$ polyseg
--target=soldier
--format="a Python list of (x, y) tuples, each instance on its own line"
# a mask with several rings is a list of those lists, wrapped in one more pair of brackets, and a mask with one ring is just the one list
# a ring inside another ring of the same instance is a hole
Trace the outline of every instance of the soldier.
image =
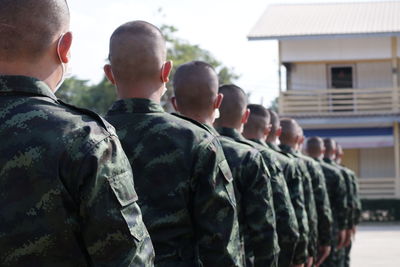
[(295, 120), (288, 118), (284, 118), (279, 121), (282, 128), (282, 132), (279, 138), (281, 143), (280, 147), (283, 153), (294, 160), (297, 168), (301, 175), (304, 191), (304, 197), (309, 227), (309, 237), (308, 249), (309, 259), (306, 266), (311, 266), (313, 263), (317, 253), (318, 219), (311, 178), (307, 168), (304, 162), (297, 152), (298, 151), (301, 138), (301, 131), (300, 127)]
[(343, 155), (343, 150), (341, 146), (336, 143), (336, 149), (335, 162), (340, 169), (343, 176), (348, 180), (350, 184), (349, 186), (351, 191), (349, 192), (348, 197), (350, 197), (347, 201), (352, 201), (351, 208), (352, 206), (352, 211), (348, 219), (352, 222), (348, 226), (353, 228), (352, 229), (351, 233), (348, 237), (348, 242), (346, 245), (345, 251), (344, 266), (350, 266), (350, 257), (351, 245), (352, 247), (351, 241), (354, 237), (356, 232), (356, 227), (359, 223), (361, 214), (361, 204), (358, 193), (358, 183), (357, 178), (354, 172), (348, 168), (344, 167), (341, 163)]
[[(319, 164), (313, 159), (305, 155), (298, 148), (297, 152), (298, 156), (302, 159), (306, 166), (312, 180), (312, 185), (317, 212), (318, 218), (318, 237), (317, 241), (318, 247), (318, 255), (315, 255), (317, 260), (316, 265), (319, 266), (328, 256), (331, 250), (331, 246), (330, 245), (331, 241), (332, 221), (332, 216), (329, 199), (328, 193), (326, 188), (325, 179), (323, 172)], [(300, 148), (304, 142), (304, 135), (302, 130), (300, 130), (301, 136), (299, 146)]]
[(156, 254), (155, 266), (240, 266), (238, 224), (236, 210), (236, 202), (233, 189), (231, 173), (217, 139), (206, 131), (189, 122), (164, 112), (160, 104), (173, 63), (166, 60), (166, 42), (159, 29), (149, 23), (141, 21), (133, 21), (122, 25), (115, 30), (111, 37), (109, 58), (110, 62), (104, 68), (107, 77), (115, 86), (119, 100), (115, 102), (107, 114), (107, 118), (116, 128), (134, 171), (140, 205), (143, 211), (143, 218), (152, 238)]
[(308, 139), (306, 147), (307, 151), (307, 154), (320, 164), (323, 171), (330, 201), (333, 220), (331, 248), (331, 252), (328, 258), (323, 262), (321, 266), (328, 267), (335, 267), (340, 266), (341, 253), (346, 237), (346, 232), (347, 220), (346, 215), (347, 203), (346, 188), (344, 180), (339, 170), (326, 163), (322, 160), (325, 150), (324, 143), (320, 137), (313, 137)]
[(350, 246), (352, 237), (354, 224), (353, 219), (355, 197), (352, 192), (353, 192), (353, 188), (352, 179), (348, 174), (345, 169), (344, 169), (339, 165), (335, 162), (336, 152), (337, 148), (336, 147), (336, 141), (329, 138), (325, 138), (324, 143), (325, 149), (324, 162), (337, 169), (341, 174), (343, 178), (345, 183), (347, 204), (346, 213), (347, 222), (346, 229), (346, 238), (344, 244), (344, 248), (340, 252), (340, 265), (343, 266), (345, 259), (345, 252), (346, 248)]
[(250, 110), (250, 114), (247, 122), (244, 126), (243, 136), (253, 142), (257, 143), (258, 145), (248, 142), (256, 147), (260, 147), (261, 151), (265, 150), (270, 153), (264, 153), (269, 161), (270, 165), (269, 166), (274, 173), (272, 181), (272, 186), (274, 197), (274, 204), (277, 221), (277, 228), (279, 244), (281, 249), (281, 252), (279, 256), (279, 266), (290, 266), (298, 239), (298, 226), (297, 221), (283, 172), (282, 167), (274, 154), (276, 153), (269, 148), (264, 141), (270, 130), (270, 119), (268, 111), (261, 105), (250, 104), (246, 107)]
[[(239, 143), (255, 148), (260, 151), (267, 166), (271, 174), (273, 189), (275, 188), (274, 196), (280, 195), (284, 194), (284, 189), (278, 188), (280, 183), (277, 176), (279, 176), (281, 171), (276, 164), (276, 160), (269, 151), (258, 144), (250, 141), (244, 138), (241, 133), (249, 115), (249, 111), (247, 109), (247, 98), (244, 92), (240, 87), (233, 85), (225, 85), (220, 87), (219, 92), (224, 95), (224, 100), (220, 108), (221, 112), (221, 116), (216, 122), (217, 129), (221, 135), (228, 137)], [(281, 249), (282, 254), (279, 258), (279, 264), (290, 264), (293, 256), (293, 251), (297, 238), (297, 229), (295, 221), (292, 220), (285, 223), (285, 226), (280, 224), (279, 228), (284, 227), (288, 227), (285, 229), (278, 229), (278, 232), (286, 231), (287, 239), (279, 241), (287, 244)], [(286, 213), (289, 217), (291, 212), (287, 205), (282, 206), (282, 202), (277, 200), (276, 204), (274, 200), (274, 206), (280, 205), (278, 212), (282, 217), (281, 213)], [(302, 256), (301, 245), (304, 243), (300, 243), (300, 251), (296, 251), (295, 258), (296, 262), (300, 261), (301, 265)], [(285, 211), (284, 209), (289, 209)]]
[(0, 266), (153, 266), (154, 251), (138, 205), (131, 168), (113, 128), (95, 113), (68, 105), (57, 99), (54, 93), (62, 82), (72, 41), (72, 35), (69, 31), (69, 10), (65, 0), (0, 0), (0, 136), (2, 140), (0, 147)]
[(173, 83), (175, 96), (172, 101), (175, 108), (181, 114), (194, 120), (219, 138), (227, 160), (232, 171), (239, 214), (240, 237), (245, 246), (246, 255), (250, 250), (254, 257), (253, 266), (277, 266), (279, 249), (277, 241), (275, 221), (270, 181), (270, 175), (260, 154), (255, 150), (245, 145), (237, 143), (231, 139), (220, 136), (212, 126), (214, 119), (215, 110), (219, 108), (223, 95), (218, 94), (218, 77), (211, 65), (197, 60), (180, 66), (176, 71)]

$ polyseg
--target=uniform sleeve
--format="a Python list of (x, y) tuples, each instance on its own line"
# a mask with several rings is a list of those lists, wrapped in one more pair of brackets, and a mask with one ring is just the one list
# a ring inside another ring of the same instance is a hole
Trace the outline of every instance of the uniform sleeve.
[(334, 188), (334, 201), (336, 202), (331, 204), (336, 206), (337, 213), (337, 222), (339, 230), (343, 230), (347, 228), (347, 196), (346, 185), (345, 181), (343, 177), (338, 170), (335, 175), (337, 176), (336, 179), (336, 184)]
[(326, 186), (325, 179), (323, 172), (320, 166), (317, 165), (317, 163), (313, 163), (313, 171), (309, 173), (312, 175), (313, 187), (316, 205), (318, 217), (318, 241), (321, 246), (329, 246), (331, 241), (331, 237), (332, 225), (333, 219), (330, 204), (329, 197)]
[(296, 246), (299, 239), (299, 228), (287, 185), (280, 166), (272, 162), (271, 161), (268, 165), (271, 176), (271, 184), (273, 195), (274, 206), (276, 218), (276, 225), (280, 249), (279, 259), (279, 263), (285, 266), (289, 266), (293, 257)]
[(142, 220), (141, 210), (137, 204), (137, 196), (135, 192), (131, 167), (116, 136), (105, 139), (93, 147), (85, 156), (78, 166), (77, 177), (73, 178), (83, 181), (79, 189), (79, 211), (81, 224), (80, 229), (83, 246), (87, 251), (89, 260), (92, 265), (113, 266), (151, 266), (154, 259), (154, 250), (147, 230)]
[(354, 193), (356, 204), (354, 211), (354, 224), (357, 225), (360, 223), (361, 217), (362, 207), (360, 198), (359, 193), (359, 189), (358, 180), (357, 176), (353, 173), (352, 172), (353, 184)]
[(243, 208), (243, 214), (246, 224), (246, 237), (245, 241), (246, 247), (245, 251), (252, 251), (254, 256), (254, 266), (277, 266), (279, 250), (274, 208), (270, 178), (270, 174), (260, 154), (259, 157), (251, 157), (246, 166), (242, 166), (243, 174), (241, 177), (246, 179), (243, 179), (241, 188), (243, 188), (241, 203)]
[(353, 221), (355, 199), (355, 195), (353, 193), (353, 189), (352, 178), (346, 170), (341, 167), (342, 169), (341, 173), (344, 179), (345, 183), (346, 192), (347, 200), (347, 208), (346, 212), (347, 220), (347, 225), (346, 229), (352, 229), (354, 225), (354, 219)]
[(306, 262), (308, 257), (308, 250), (307, 252), (309, 229), (307, 215), (305, 207), (304, 196), (304, 192), (301, 175), (299, 171), (292, 163), (288, 163), (285, 168), (285, 177), (291, 198), (291, 200), (296, 216), (299, 228), (299, 240), (297, 245), (295, 251), (293, 259), (293, 264), (302, 264)]
[(239, 228), (237, 216), (236, 203), (232, 180), (232, 175), (220, 145), (215, 139), (213, 143), (199, 147), (197, 158), (195, 158), (195, 165), (192, 185), (193, 195), (192, 211), (195, 227), (200, 260), (204, 266), (240, 266), (243, 261), (243, 251), (240, 246), (239, 237)]

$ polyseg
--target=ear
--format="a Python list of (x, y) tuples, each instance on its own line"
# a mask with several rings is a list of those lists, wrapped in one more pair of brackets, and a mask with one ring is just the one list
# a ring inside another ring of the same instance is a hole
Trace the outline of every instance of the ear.
[(112, 69), (110, 64), (106, 64), (103, 68), (105, 75), (110, 82), (114, 85), (116, 84), (115, 81), (114, 75), (113, 74)]
[(171, 98), (171, 102), (175, 110), (175, 111), (179, 112), (178, 105), (177, 107), (176, 97), (174, 96), (172, 97)]
[(249, 118), (250, 114), (250, 110), (248, 109), (246, 109), (246, 110), (242, 116), (241, 122), (242, 124), (246, 124)]
[(213, 108), (216, 109), (220, 108), (221, 105), (224, 97), (222, 94), (218, 94), (216, 100), (214, 102)]
[(161, 75), (160, 77), (162, 82), (165, 83), (169, 82), (169, 77), (173, 67), (173, 63), (172, 61), (168, 61), (164, 63), (161, 69)]
[(266, 128), (265, 126), (264, 133), (264, 135), (267, 137), (271, 131), (271, 124), (268, 124)]
[(66, 33), (60, 37), (57, 47), (58, 56), (62, 63), (68, 63), (70, 59), (69, 58), (70, 51), (72, 44), (73, 37), (71, 32), (68, 32)]
[(276, 136), (279, 138), (281, 136), (282, 132), (282, 127), (279, 127), (276, 131)]

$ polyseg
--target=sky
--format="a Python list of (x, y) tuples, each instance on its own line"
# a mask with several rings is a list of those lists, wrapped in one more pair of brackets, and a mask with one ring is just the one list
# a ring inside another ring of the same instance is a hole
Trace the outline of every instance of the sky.
[[(278, 49), (276, 41), (247, 41), (247, 35), (270, 4), (304, 3), (321, 2), (349, 2), (345, 0), (328, 1), (293, 0), (193, 0), (68, 0), (71, 11), (71, 29), (74, 35), (71, 64), (72, 74), (78, 78), (88, 80), (91, 84), (98, 83), (103, 77), (103, 69), (108, 53), (108, 43), (110, 35), (120, 25), (131, 20), (144, 20), (158, 26), (165, 24), (175, 26), (178, 30), (176, 36), (211, 52), (215, 58), (234, 70), (240, 77), (236, 84), (249, 93), (251, 102), (268, 106), (272, 100), (278, 96)], [(354, 0), (350, 2), (361, 2), (363, 1)]]

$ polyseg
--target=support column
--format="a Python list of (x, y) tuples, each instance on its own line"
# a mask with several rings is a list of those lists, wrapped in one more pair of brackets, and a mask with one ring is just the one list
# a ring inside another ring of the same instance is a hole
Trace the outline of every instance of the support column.
[(397, 37), (391, 37), (391, 41), (392, 69), (392, 82), (394, 90), (393, 93), (393, 108), (392, 108), (394, 112), (399, 112), (400, 108), (399, 101), (399, 84), (398, 55), (398, 47)]
[(400, 198), (400, 137), (399, 124), (398, 122), (394, 122), (393, 127), (394, 148), (394, 155), (395, 175), (395, 192), (396, 198)]

